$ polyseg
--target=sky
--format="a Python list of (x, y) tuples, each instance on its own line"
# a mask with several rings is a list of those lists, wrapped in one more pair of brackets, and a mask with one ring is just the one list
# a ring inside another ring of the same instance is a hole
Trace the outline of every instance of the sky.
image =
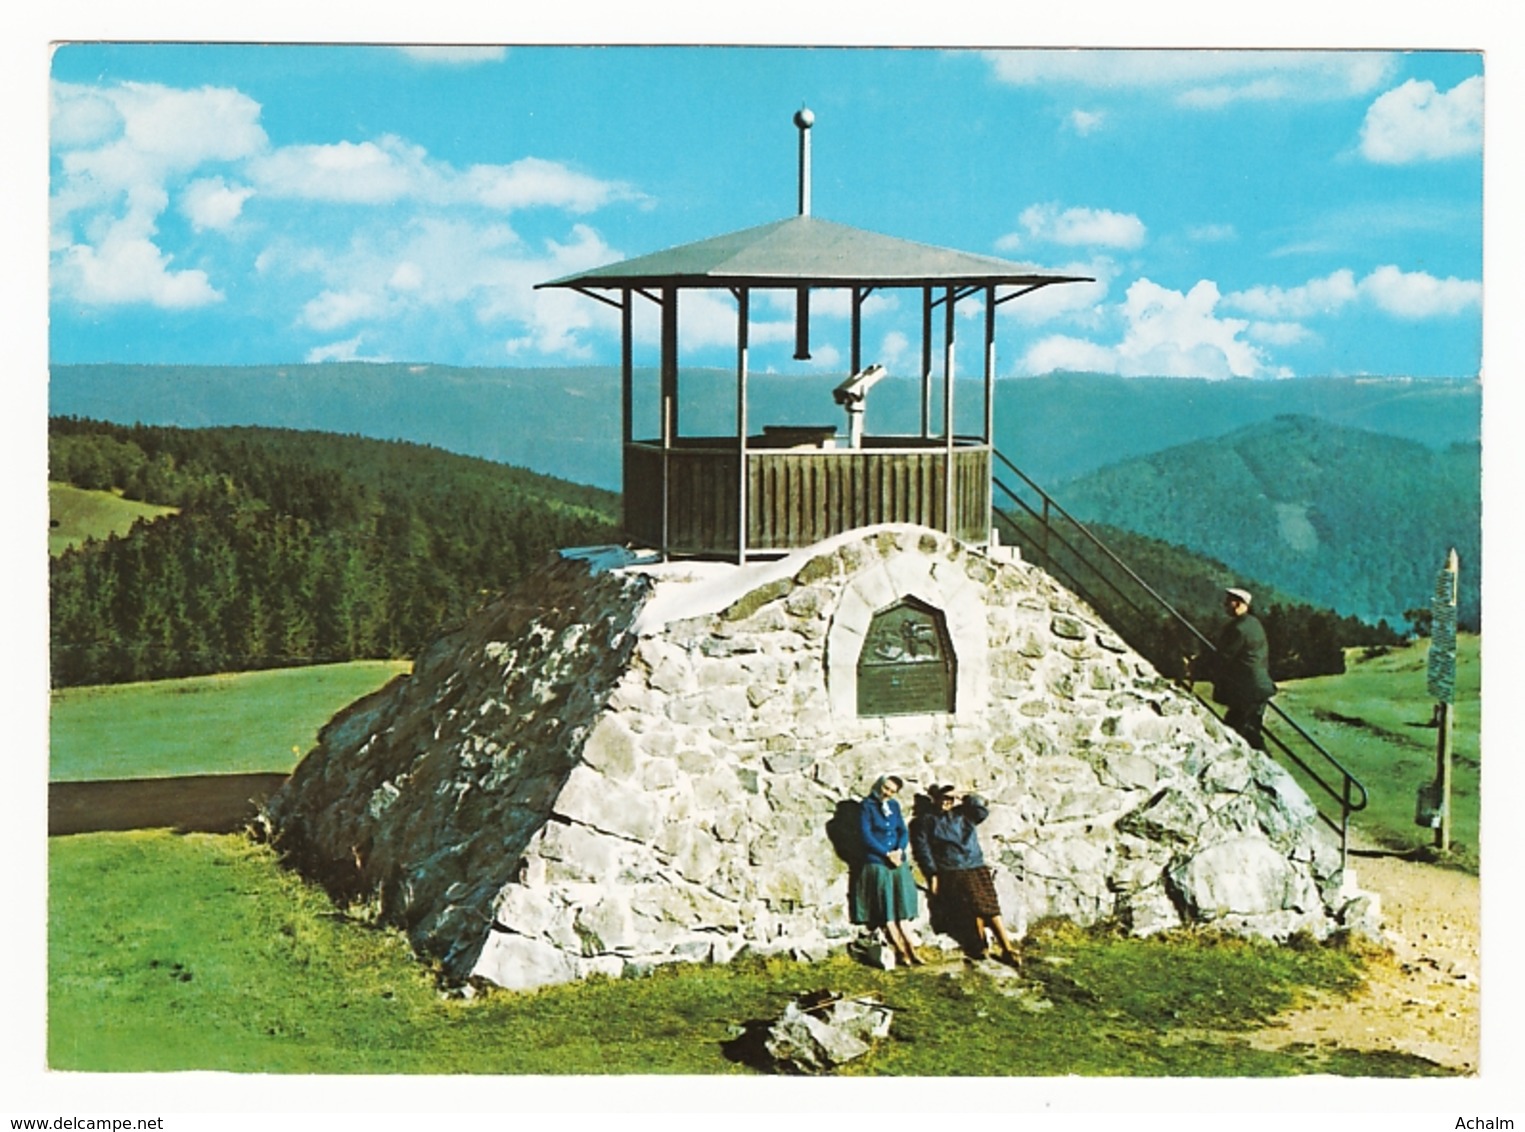
[[(52, 54), (49, 102), (49, 361), (252, 364), (363, 360), (482, 366), (611, 365), (619, 361), (617, 313), (577, 293), (532, 289), (558, 276), (789, 216), (797, 210), (797, 108), (811, 108), (812, 214), (902, 238), (1010, 259), (1035, 269), (1095, 278), (1000, 305), (999, 375), (1072, 371), (1215, 378), (1390, 375), (1478, 378), (1482, 368), (1484, 53), (1473, 50), (1044, 50), (655, 46), (535, 46), (412, 49), (400, 46), (69, 43)], [(864, 359), (911, 373), (919, 355), (920, 302), (915, 292), (882, 291), (869, 300)], [(683, 363), (729, 365), (734, 358), (735, 303), (726, 292), (684, 294), (680, 319)], [(792, 369), (792, 298), (753, 303), (752, 366)], [(815, 300), (811, 368), (845, 369), (846, 293)], [(658, 330), (651, 310), (640, 311), (637, 364), (655, 364)]]

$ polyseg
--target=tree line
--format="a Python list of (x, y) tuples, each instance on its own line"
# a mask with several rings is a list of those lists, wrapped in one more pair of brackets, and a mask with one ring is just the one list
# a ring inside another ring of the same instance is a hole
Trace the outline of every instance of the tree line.
[(116, 425), (76, 418), (52, 418), (49, 423), (50, 479), (179, 509), (178, 514), (136, 524), (127, 534), (88, 542), (51, 560), (51, 675), (54, 686), (132, 681), (366, 658), (406, 658), (562, 547), (614, 541), (615, 497), (607, 493), (425, 446), (326, 434), (257, 428), (195, 429)]
[[(1382, 619), (1376, 625), (1301, 601), (1267, 584), (1244, 579), (1222, 563), (1177, 545), (1098, 523), (1087, 528), (1128, 566), (1125, 571), (1087, 540), (1078, 527), (1056, 517), (1047, 537), (1036, 519), (1015, 513), (1000, 521), (1002, 539), (1022, 547), (1024, 557), (1047, 570), (1089, 604), (1137, 651), (1170, 679), (1211, 680), (1214, 652), (1210, 644), (1225, 621), (1221, 600), (1226, 586), (1248, 586), (1255, 595), (1254, 610), (1267, 631), (1272, 678), (1279, 681), (1345, 672), (1345, 648), (1390, 646), (1402, 643), (1405, 637)], [(1164, 601), (1196, 629), (1195, 634), (1158, 603)]]
[[(178, 514), (136, 524), (127, 534), (88, 542), (51, 560), (51, 667), (54, 686), (119, 682), (368, 658), (405, 658), (562, 547), (616, 541), (616, 497), (610, 493), (422, 445), (283, 429), (125, 426), (60, 416), (49, 420), (50, 479), (180, 510)], [(1150, 601), (1130, 578), (1108, 562), (1098, 572), (1024, 521), (1002, 531), (1083, 598), (1163, 673), (1174, 678), (1205, 674), (1209, 650)], [(1391, 645), (1404, 639), (1384, 622), (1372, 627), (1250, 581), (1272, 649), (1272, 675), (1279, 680), (1342, 672), (1346, 647)], [(1226, 566), (1178, 546), (1113, 528), (1095, 528), (1152, 587), (1211, 638), (1221, 619), (1221, 587), (1246, 583)]]

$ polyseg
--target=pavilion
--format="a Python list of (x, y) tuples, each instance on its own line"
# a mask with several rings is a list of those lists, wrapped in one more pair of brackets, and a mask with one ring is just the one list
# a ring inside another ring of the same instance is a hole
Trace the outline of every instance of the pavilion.
[[(799, 211), (795, 216), (638, 257), (537, 285), (575, 290), (621, 311), (622, 351), (623, 529), (633, 543), (671, 555), (723, 556), (740, 562), (804, 547), (849, 530), (882, 523), (913, 523), (946, 532), (963, 542), (983, 546), (990, 540), (996, 312), (1000, 305), (1055, 284), (1094, 281), (1086, 277), (1039, 273), (998, 258), (916, 243), (816, 218), (810, 214), (810, 130), (814, 116), (804, 108), (793, 118), (800, 134)], [(748, 341), (752, 293), (761, 290), (792, 290), (796, 297), (796, 359), (810, 357), (810, 293), (823, 288), (850, 291), (850, 375), (835, 392), (854, 425), (844, 445), (833, 428), (801, 429), (764, 424), (756, 433), (748, 412)], [(734, 436), (687, 436), (679, 428), (678, 295), (685, 290), (727, 290), (737, 303)], [(921, 291), (921, 434), (865, 436), (859, 426), (866, 389), (883, 374), (882, 367), (864, 367), (861, 338), (864, 301), (882, 288)], [(956, 435), (953, 424), (956, 304), (978, 295), (984, 310), (984, 403), (980, 435)], [(656, 304), (660, 311), (659, 436), (639, 439), (634, 436), (633, 310), (637, 297)], [(938, 321), (942, 324), (941, 424), (932, 422), (933, 357)]]

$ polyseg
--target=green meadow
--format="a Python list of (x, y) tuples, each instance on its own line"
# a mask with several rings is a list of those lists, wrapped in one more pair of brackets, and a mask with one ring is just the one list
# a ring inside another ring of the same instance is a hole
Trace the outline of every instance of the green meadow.
[[(1313, 993), (1347, 995), (1360, 985), (1366, 964), (1387, 961), (1355, 944), (1298, 940), (1286, 947), (1183, 931), (1143, 940), (1055, 923), (1035, 926), (1022, 979), (1005, 978), (957, 963), (886, 973), (838, 956), (815, 964), (749, 957), (727, 966), (679, 965), (640, 979), (592, 981), (525, 994), (485, 989), (468, 998), (445, 989), (398, 932), (355, 921), (279, 862), (270, 849), (241, 836), (147, 830), (50, 839), (48, 1060), (52, 1069), (111, 1072), (217, 1070), (250, 1073), (521, 1074), (732, 1074), (756, 1072), (739, 1042), (748, 1023), (775, 1018), (792, 997), (819, 988), (877, 997), (897, 1008), (891, 1038), (839, 1071), (844, 1076), (1152, 1076), (1156, 1077), (1425, 1076), (1444, 1072), (1424, 1058), (1296, 1045), (1278, 1050), (1255, 1049), (1244, 1035)], [(74, 778), (288, 769), (332, 711), (405, 667), (361, 664), (60, 692), (53, 703), (54, 776)], [(1352, 663), (1346, 675), (1289, 684), (1281, 697), (1366, 782), (1373, 800), (1357, 824), (1371, 839), (1421, 845), (1430, 833), (1411, 827), (1414, 777), (1432, 767), (1421, 645)], [(1457, 732), (1457, 838), (1476, 837), (1478, 641), (1463, 639)]]
[(91, 539), (104, 539), (113, 534), (123, 535), (138, 521), (175, 513), (175, 508), (158, 506), (125, 499), (115, 492), (83, 489), (66, 484), (49, 482), (48, 487), (50, 522), (48, 549), (51, 557)]
[(290, 771), (316, 741), (318, 729), (342, 707), (412, 668), (407, 661), (362, 661), (343, 664), (271, 670), (129, 684), (59, 689), (52, 692), (50, 730), (50, 778), (55, 781), (143, 778), (180, 775)]
[[(1354, 816), (1355, 827), (1369, 840), (1388, 849), (1409, 850), (1434, 845), (1434, 831), (1414, 825), (1416, 790), (1435, 779), (1438, 730), (1430, 725), (1433, 702), (1427, 691), (1428, 640), (1365, 657), (1361, 650), (1349, 650), (1346, 673), (1283, 684), (1276, 701), (1361, 781), (1368, 791), (1368, 808)], [(1481, 640), (1479, 636), (1462, 634), (1457, 640), (1456, 703), (1453, 708), (1452, 862), (1475, 872), (1478, 868), (1481, 766), (1480, 713)]]
[(249, 1073), (394, 1074), (731, 1074), (756, 1072), (737, 1047), (748, 1023), (775, 1019), (791, 998), (823, 986), (853, 996), (872, 995), (896, 1008), (891, 1038), (839, 1071), (845, 1076), (1286, 1076), (1291, 1075), (1424, 1076), (1440, 1071), (1419, 1057), (1294, 1048), (1279, 1052), (1254, 1049), (1243, 1035), (1311, 991), (1346, 993), (1359, 984), (1362, 954), (1339, 946), (1290, 946), (1206, 937), (1136, 940), (1056, 925), (1040, 926), (1030, 941), (1025, 979), (1002, 978), (956, 963), (886, 973), (839, 956), (813, 965), (778, 958), (664, 968), (647, 978), (585, 982), (528, 993), (485, 992), (468, 999), (442, 992), (430, 968), (412, 957), (401, 934), (349, 922), (319, 893), (279, 866), (269, 850), (240, 837), (142, 831), (54, 838), (50, 846), (48, 1060), (52, 1069), (115, 1072), (214, 1070)]

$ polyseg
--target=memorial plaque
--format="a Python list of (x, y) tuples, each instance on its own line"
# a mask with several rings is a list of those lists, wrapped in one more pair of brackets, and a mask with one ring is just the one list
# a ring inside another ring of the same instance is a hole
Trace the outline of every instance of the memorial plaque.
[(914, 599), (905, 599), (876, 613), (870, 624), (858, 662), (858, 712), (860, 716), (881, 716), (930, 713), (948, 713), (954, 709), (954, 659), (942, 613)]

